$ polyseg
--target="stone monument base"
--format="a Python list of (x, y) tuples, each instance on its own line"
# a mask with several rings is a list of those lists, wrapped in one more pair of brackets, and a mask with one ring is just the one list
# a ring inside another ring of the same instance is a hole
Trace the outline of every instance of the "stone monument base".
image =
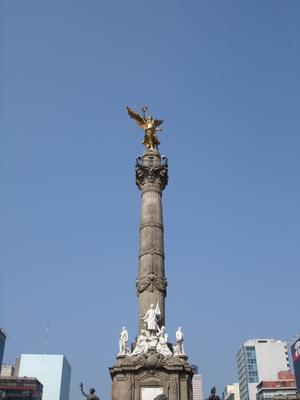
[(192, 384), (193, 370), (187, 361), (187, 356), (174, 356), (166, 358), (153, 350), (148, 353), (133, 357), (127, 356), (119, 356), (115, 365), (109, 369), (112, 380), (112, 400), (152, 400), (156, 397), (161, 394), (165, 395), (170, 400), (192, 400)]

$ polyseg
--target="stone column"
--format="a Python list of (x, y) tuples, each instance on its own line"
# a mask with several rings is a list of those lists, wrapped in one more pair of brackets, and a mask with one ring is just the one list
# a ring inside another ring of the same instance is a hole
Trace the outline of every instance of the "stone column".
[(142, 319), (149, 308), (150, 304), (156, 305), (158, 301), (161, 312), (161, 316), (159, 322), (160, 326), (165, 325), (165, 302), (167, 282), (165, 277), (164, 264), (164, 247), (163, 224), (162, 205), (161, 200), (162, 192), (166, 186), (168, 181), (168, 172), (167, 157), (161, 157), (159, 152), (155, 150), (147, 150), (142, 157), (138, 157), (136, 165), (136, 183), (141, 192), (142, 203), (141, 208), (140, 241), (139, 268), (138, 277), (136, 283), (139, 300), (139, 331), (144, 328), (144, 322)]

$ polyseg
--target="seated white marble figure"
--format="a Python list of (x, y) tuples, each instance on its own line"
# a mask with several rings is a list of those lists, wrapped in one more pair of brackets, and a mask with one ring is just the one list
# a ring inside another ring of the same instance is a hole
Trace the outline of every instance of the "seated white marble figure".
[(143, 353), (147, 353), (149, 346), (149, 333), (145, 330), (141, 330), (141, 334), (138, 336), (137, 340), (136, 345), (133, 351), (130, 355), (130, 356), (134, 356), (139, 355)]
[(156, 350), (161, 354), (166, 357), (168, 357), (172, 356), (172, 353), (168, 346), (168, 334), (167, 334), (164, 326), (162, 326), (157, 335), (158, 337), (158, 342)]

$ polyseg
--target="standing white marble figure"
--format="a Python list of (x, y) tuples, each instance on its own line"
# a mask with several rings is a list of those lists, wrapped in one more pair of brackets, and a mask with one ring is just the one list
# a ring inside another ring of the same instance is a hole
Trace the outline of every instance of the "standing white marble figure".
[(154, 335), (159, 329), (158, 323), (158, 319), (161, 314), (161, 313), (158, 302), (157, 303), (156, 307), (154, 307), (154, 304), (150, 304), (150, 307), (143, 318), (145, 324), (147, 329), (150, 333), (150, 334)]
[(181, 327), (178, 327), (178, 329), (176, 332), (176, 346), (174, 346), (174, 355), (185, 355), (183, 344), (184, 340), (184, 336)]
[(162, 326), (162, 327), (159, 331), (157, 336), (159, 341), (158, 340), (157, 348), (156, 348), (159, 353), (166, 357), (168, 357), (172, 356), (172, 352), (170, 350), (167, 343), (168, 343), (168, 334), (167, 334), (164, 326)]
[(125, 327), (122, 327), (122, 329), (119, 336), (119, 351), (118, 356), (127, 355), (129, 352), (129, 350), (127, 346), (128, 338), (128, 332)]

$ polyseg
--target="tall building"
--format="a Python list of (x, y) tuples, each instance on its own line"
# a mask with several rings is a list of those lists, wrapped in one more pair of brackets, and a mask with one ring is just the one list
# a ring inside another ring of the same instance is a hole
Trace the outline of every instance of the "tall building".
[(15, 364), (16, 365), (12, 365), (3, 363), (0, 375), (2, 377), (18, 377), (19, 375), (19, 370), (20, 358), (17, 358)]
[(192, 379), (192, 384), (193, 400), (204, 400), (203, 393), (203, 386), (202, 375), (197, 373), (195, 373)]
[(239, 383), (235, 383), (227, 385), (226, 385), (223, 392), (223, 400), (240, 400), (240, 394), (239, 387)]
[(257, 386), (258, 383), (263, 380), (269, 381), (277, 379), (278, 372), (290, 370), (289, 360), (288, 356), (287, 343), (279, 340), (269, 339), (253, 339), (245, 342), (241, 347), (237, 355), (237, 360), (241, 400), (256, 400)]
[(69, 400), (70, 383), (71, 375), (71, 368), (69, 363), (64, 355), (34, 354), (22, 354), (21, 356), (19, 370), (19, 377), (35, 377), (43, 384), (43, 400)]
[(42, 400), (43, 389), (43, 385), (35, 378), (30, 378), (26, 377), (22, 378), (16, 377), (0, 377), (0, 398), (8, 400)]
[(164, 122), (145, 115), (148, 107), (142, 107), (143, 116), (142, 116), (128, 108), (129, 116), (135, 120), (144, 131), (144, 143), (146, 147), (144, 153), (137, 158), (135, 168), (135, 180), (141, 196), (140, 229), (139, 228), (140, 243), (138, 276), (136, 282), (138, 301), (138, 333), (131, 336), (137, 338), (132, 347), (132, 353), (127, 345), (129, 334), (124, 326), (121, 331), (119, 341), (119, 350), (115, 364), (110, 369), (112, 381), (112, 400), (152, 400), (161, 395), (171, 400), (191, 400), (192, 392), (192, 379), (194, 372), (192, 366), (188, 363), (183, 344), (184, 338), (182, 330), (179, 326), (175, 334), (177, 343), (171, 344), (167, 333), (165, 299), (167, 291), (167, 281), (165, 271), (164, 236), (162, 197), (163, 192), (168, 182), (168, 161), (166, 157), (161, 155), (158, 149), (157, 127)]
[(11, 377), (15, 375), (15, 369), (13, 365), (3, 364), (2, 365), (1, 372), (0, 376), (3, 377)]
[(291, 351), (294, 369), (296, 379), (296, 383), (298, 391), (300, 392), (300, 334), (299, 336), (294, 342), (291, 347)]
[(1, 373), (1, 368), (3, 360), (4, 350), (5, 348), (6, 334), (2, 328), (0, 328), (0, 371)]

